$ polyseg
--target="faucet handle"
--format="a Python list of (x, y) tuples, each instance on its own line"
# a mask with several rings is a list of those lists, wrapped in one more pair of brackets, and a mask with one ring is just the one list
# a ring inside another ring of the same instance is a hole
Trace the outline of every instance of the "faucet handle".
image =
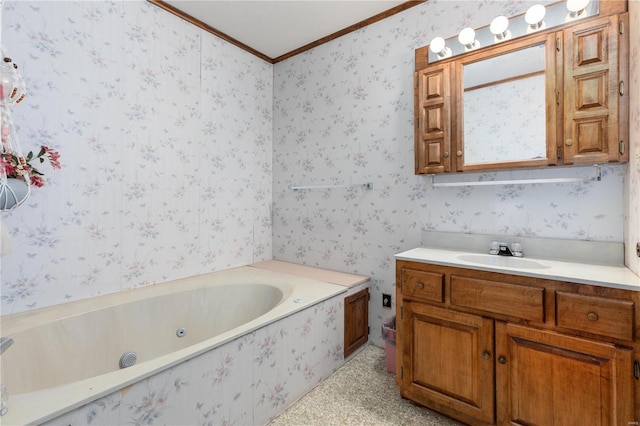
[(499, 250), (499, 245), (500, 245), (498, 241), (493, 241), (490, 243), (490, 247), (489, 254), (496, 255), (498, 254)]
[(7, 402), (9, 398), (9, 393), (5, 385), (1, 384), (0, 385), (0, 416), (2, 416), (7, 413), (8, 409), (5, 405)]
[(521, 244), (516, 242), (512, 244), (512, 248), (513, 256), (520, 257), (524, 256), (523, 255), (522, 245)]

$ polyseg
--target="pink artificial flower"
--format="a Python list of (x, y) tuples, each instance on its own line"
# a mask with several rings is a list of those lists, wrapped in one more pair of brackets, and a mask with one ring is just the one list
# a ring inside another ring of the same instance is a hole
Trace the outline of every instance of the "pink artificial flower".
[(12, 175), (19, 175), (22, 171), (20, 166), (14, 162), (12, 157), (8, 155), (2, 154), (0, 162), (0, 170), (4, 169), (5, 173), (8, 177), (15, 177)]
[(48, 147), (43, 145), (41, 149), (45, 151), (45, 156), (46, 154), (49, 159), (50, 163), (54, 169), (61, 169), (61, 165), (59, 161), (60, 155), (58, 152), (53, 150)]
[(45, 184), (44, 178), (43, 180), (42, 177), (35, 175), (31, 175), (30, 178), (31, 184), (37, 187), (43, 187)]

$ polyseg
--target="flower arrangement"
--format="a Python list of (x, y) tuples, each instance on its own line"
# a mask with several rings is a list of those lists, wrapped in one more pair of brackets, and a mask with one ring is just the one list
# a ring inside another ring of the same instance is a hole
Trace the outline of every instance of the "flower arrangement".
[[(37, 154), (31, 151), (23, 158), (18, 138), (13, 125), (11, 107), (21, 102), (26, 94), (24, 78), (17, 72), (18, 67), (9, 57), (5, 56), (3, 48), (1, 54), (4, 59), (0, 63), (1, 76), (0, 86), (0, 174), (2, 185), (0, 189), (0, 200), (5, 199), (4, 206), (7, 207), (6, 184), (6, 178), (21, 180), (23, 182), (38, 187), (45, 186), (44, 174), (34, 166), (37, 161), (41, 164), (47, 162), (55, 169), (61, 169), (60, 159), (60, 153), (42, 144)], [(28, 190), (23, 200), (16, 200), (15, 191), (11, 190), (14, 200), (18, 205), (28, 197)]]
[(32, 163), (38, 161), (43, 164), (46, 160), (55, 169), (60, 169), (61, 165), (59, 161), (60, 155), (58, 152), (42, 144), (37, 156), (31, 151), (24, 157), (18, 157), (15, 153), (8, 151), (0, 153), (0, 173), (6, 174), (7, 178), (18, 178), (26, 181), (26, 176), (29, 176), (31, 184), (37, 187), (41, 187), (45, 185), (44, 174), (34, 167)]

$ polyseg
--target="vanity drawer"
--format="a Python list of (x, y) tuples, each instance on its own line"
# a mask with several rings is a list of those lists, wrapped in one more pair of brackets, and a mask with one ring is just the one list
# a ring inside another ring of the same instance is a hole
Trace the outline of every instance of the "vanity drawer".
[(428, 301), (444, 302), (444, 289), (445, 277), (443, 273), (438, 273), (416, 270), (407, 268), (403, 268), (401, 274), (401, 279), (402, 293), (404, 297), (411, 298), (420, 299)]
[(479, 279), (451, 275), (450, 281), (451, 291), (451, 304), (464, 307), (535, 321), (543, 322), (545, 317), (544, 312), (544, 289), (535, 287), (529, 287)]
[(556, 292), (556, 326), (619, 339), (632, 341), (634, 337), (633, 325), (634, 321), (634, 303), (630, 301), (597, 297), (565, 292)]

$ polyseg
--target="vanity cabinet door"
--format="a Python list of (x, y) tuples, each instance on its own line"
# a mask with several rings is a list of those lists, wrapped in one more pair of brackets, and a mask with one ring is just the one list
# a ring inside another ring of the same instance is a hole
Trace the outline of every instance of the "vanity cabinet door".
[(593, 425), (609, 426), (634, 424), (633, 367), (632, 350), (605, 343), (567, 336), (555, 333), (502, 322), (496, 322), (496, 376), (498, 425), (538, 425), (542, 426)]
[(451, 79), (452, 66), (449, 62), (428, 67), (415, 73), (415, 140), (416, 174), (424, 174), (448, 172), (451, 166), (451, 137), (452, 133)]
[(626, 14), (606, 17), (575, 25), (563, 31), (564, 45), (564, 136), (561, 141), (563, 164), (587, 164), (628, 161), (628, 150), (624, 149), (624, 134), (620, 133), (619, 122), (628, 123), (628, 117), (621, 117), (627, 113), (626, 106), (619, 104), (627, 102), (628, 96), (620, 96), (624, 91), (624, 83), (621, 87), (620, 71), (625, 74), (625, 70), (619, 68), (619, 58), (624, 58), (627, 54), (619, 49), (625, 49), (626, 43), (620, 41), (628, 35), (620, 34), (619, 20), (625, 19)]
[(404, 397), (471, 424), (493, 424), (495, 420), (494, 401), (493, 321), (479, 316), (466, 314), (404, 299), (401, 326), (404, 333), (402, 340), (402, 364), (401, 392)]

